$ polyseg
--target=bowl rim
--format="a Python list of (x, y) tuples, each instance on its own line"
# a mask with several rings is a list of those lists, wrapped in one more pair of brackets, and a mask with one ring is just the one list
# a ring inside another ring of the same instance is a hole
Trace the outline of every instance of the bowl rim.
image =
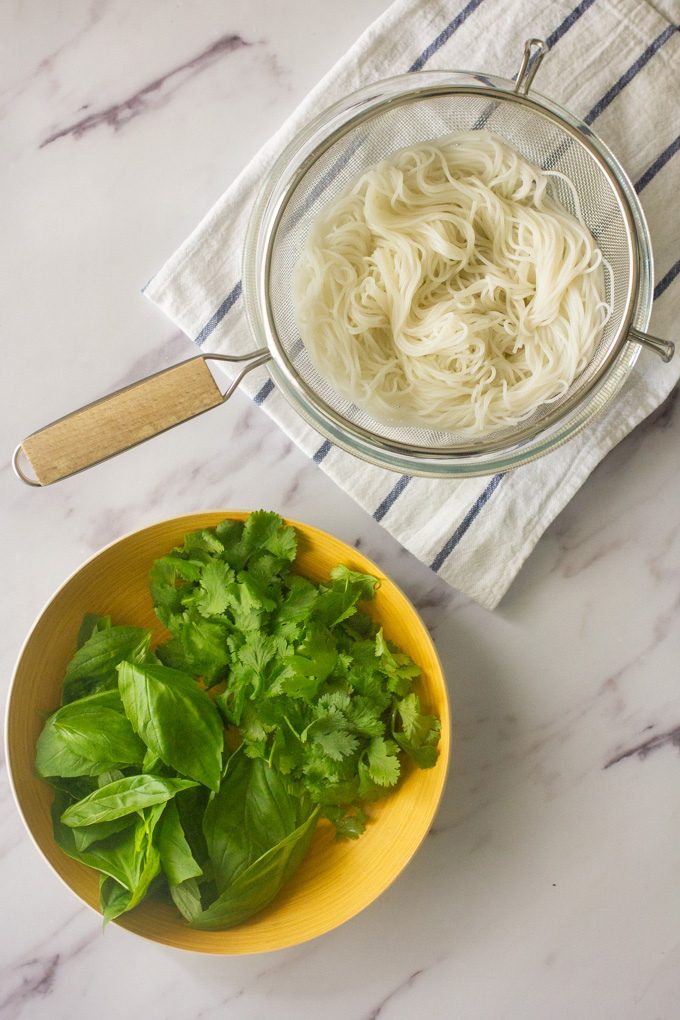
[[(255, 511), (232, 508), (226, 509), (217, 507), (158, 519), (147, 524), (129, 530), (102, 546), (73, 569), (42, 606), (19, 649), (7, 692), (3, 732), (5, 757), (9, 785), (13, 800), (26, 832), (41, 859), (66, 889), (94, 914), (101, 919), (101, 912), (74, 889), (54, 864), (47, 858), (25, 816), (15, 781), (13, 764), (10, 752), (10, 721), (13, 696), (24, 654), (43, 616), (64, 590), (81, 572), (107, 551), (145, 531), (191, 519), (223, 514), (223, 519), (246, 517)], [(279, 514), (285, 524), (305, 529), (333, 539), (363, 559), (394, 586), (427, 635), (440, 680), (443, 710), (441, 719), (443, 740), (437, 767), (444, 772), (429, 822), (431, 824), (438, 811), (447, 785), (451, 755), (450, 744), (451, 716), (449, 692), (444, 669), (434, 641), (422, 617), (402, 588), (368, 556), (332, 533), (307, 522)], [(213, 952), (184, 945), (176, 945), (161, 939), (154, 939), (115, 918), (111, 923), (146, 942), (151, 942), (169, 949), (194, 955), (235, 956), (268, 953), (307, 943), (341, 927), (358, 916), (381, 896), (401, 875), (422, 845), (426, 832), (395, 874), (362, 906), (348, 917), (319, 932), (300, 939), (261, 949)]]

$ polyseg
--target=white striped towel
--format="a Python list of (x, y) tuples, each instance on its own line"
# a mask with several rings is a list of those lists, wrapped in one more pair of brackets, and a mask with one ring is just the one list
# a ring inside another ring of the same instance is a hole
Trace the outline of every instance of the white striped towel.
[[(587, 122), (615, 152), (635, 184), (649, 222), (657, 270), (652, 332), (668, 338), (680, 317), (680, 243), (677, 210), (677, 182), (680, 165), (680, 30), (671, 20), (676, 0), (531, 0), (397, 0), (318, 85), (221, 198), (189, 238), (145, 288), (145, 293), (205, 351), (241, 353), (254, 347), (245, 319), (240, 282), (242, 245), (248, 214), (263, 175), (286, 143), (315, 113), (353, 90), (378, 79), (420, 68), (471, 70), (512, 77), (527, 38), (542, 37), (551, 49), (540, 71), (540, 90)], [(241, 386), (312, 459), (409, 550), (452, 585), (489, 609), (496, 606), (541, 535), (608, 451), (664, 400), (680, 375), (680, 355), (669, 366), (644, 350), (626, 387), (605, 414), (566, 445), (538, 461), (503, 476), (450, 481), (403, 476), (365, 464), (330, 444), (303, 422), (260, 367), (248, 376)]]

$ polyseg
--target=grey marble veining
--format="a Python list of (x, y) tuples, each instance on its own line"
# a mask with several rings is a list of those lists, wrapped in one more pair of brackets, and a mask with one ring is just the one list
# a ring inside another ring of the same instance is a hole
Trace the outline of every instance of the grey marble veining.
[(388, 6), (386, 0), (350, 0), (341, 6), (310, 0), (207, 0), (199, 5), (121, 0), (68, 0), (57, 5), (6, 4), (0, 14), (6, 53), (0, 77), (0, 179), (3, 189), (2, 315), (4, 328), (0, 476), (3, 552), (1, 673), (5, 691), (23, 640), (50, 595), (85, 559), (122, 534), (162, 518), (209, 508), (270, 508), (333, 532), (377, 562), (407, 592), (430, 628), (446, 671), (453, 715), (453, 757), (441, 808), (421, 849), (395, 883), (365, 912), (321, 939), (271, 955), (215, 959), (167, 950), (111, 925), (102, 936), (99, 918), (72, 896), (44, 864), (24, 830), (9, 791), (4, 760), (0, 777), (1, 1020), (72, 1020), (76, 1018), (286, 1020), (511, 1020), (676, 1020), (680, 987), (679, 905), (680, 647), (680, 418), (677, 394), (608, 456), (548, 530), (493, 615), (463, 598), (401, 547), (323, 474), (243, 395), (127, 454), (40, 492), (21, 486), (8, 466), (16, 442), (41, 425), (119, 386), (191, 355), (192, 347), (145, 301), (140, 288), (258, 149), (364, 28)]

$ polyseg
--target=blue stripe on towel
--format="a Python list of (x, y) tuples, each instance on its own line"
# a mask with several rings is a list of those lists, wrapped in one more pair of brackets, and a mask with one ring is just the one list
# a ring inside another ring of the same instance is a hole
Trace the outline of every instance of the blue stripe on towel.
[(635, 188), (638, 194), (647, 186), (656, 175), (665, 165), (680, 149), (680, 134), (661, 154), (635, 184)]
[(268, 379), (258, 392), (253, 399), (258, 406), (261, 406), (264, 401), (273, 390), (274, 388), (274, 384), (272, 380)]
[(585, 123), (589, 125), (604, 111), (626, 86), (650, 60), (667, 40), (678, 30), (675, 25), (668, 25), (666, 29), (661, 33), (598, 102), (584, 118)]
[(430, 566), (433, 571), (438, 571), (444, 562), (459, 543), (492, 495), (505, 475), (497, 473), (492, 479), (465, 516), (460, 524), (433, 560)]
[(573, 25), (593, 4), (596, 0), (582, 0), (577, 6), (545, 40), (548, 49), (552, 49), (559, 40)]
[(240, 279), (230, 293), (210, 319), (202, 329), (195, 339), (195, 343), (200, 347), (229, 311), (241, 294), (242, 290), (242, 283)]
[(658, 283), (654, 291), (654, 300), (658, 299), (680, 274), (680, 260), (678, 260)]
[(483, 1), (484, 0), (469, 0), (466, 6), (453, 18), (439, 35), (421, 54), (414, 62), (408, 70), (412, 72), (420, 70), (429, 60), (448, 40)]
[(321, 447), (315, 453), (312, 458), (316, 464), (320, 464), (330, 451), (333, 447), (333, 445), (329, 440), (325, 440)]
[(394, 486), (373, 514), (373, 518), (380, 523), (394, 503), (410, 482), (413, 476), (407, 475), (402, 475)]

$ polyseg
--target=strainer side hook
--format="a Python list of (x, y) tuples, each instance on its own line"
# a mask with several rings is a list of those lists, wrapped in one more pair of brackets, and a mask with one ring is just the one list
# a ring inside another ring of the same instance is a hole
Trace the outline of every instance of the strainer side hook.
[(525, 43), (524, 53), (522, 63), (516, 77), (515, 93), (521, 95), (527, 95), (539, 66), (548, 50), (547, 42), (533, 37)]

